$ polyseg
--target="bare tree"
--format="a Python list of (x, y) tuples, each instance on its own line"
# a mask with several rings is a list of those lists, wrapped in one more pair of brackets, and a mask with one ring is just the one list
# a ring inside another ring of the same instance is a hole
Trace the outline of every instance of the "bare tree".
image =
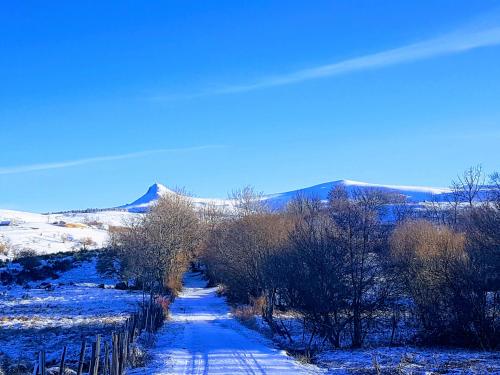
[(347, 289), (350, 295), (350, 304), (349, 309), (352, 331), (352, 347), (358, 347), (362, 346), (368, 323), (374, 317), (374, 313), (384, 304), (388, 289), (382, 284), (384, 270), (381, 251), (384, 245), (386, 233), (381, 218), (385, 212), (390, 198), (383, 192), (376, 190), (359, 190), (350, 194), (342, 187), (338, 187), (331, 192), (329, 199), (329, 208), (330, 216), (336, 229), (334, 233), (335, 242), (344, 256), (347, 267), (346, 275), (348, 282)]
[(389, 219), (395, 222), (402, 222), (414, 218), (416, 214), (415, 205), (410, 202), (408, 198), (404, 194), (390, 193), (384, 193), (384, 199), (389, 208), (388, 214), (390, 215)]
[(464, 201), (468, 203), (471, 208), (475, 200), (478, 200), (480, 192), (484, 184), (485, 179), (481, 164), (467, 168), (461, 175), (458, 175), (456, 180), (452, 181), (452, 185), (451, 189), (456, 196), (461, 198)]
[(321, 201), (319, 197), (312, 197), (304, 195), (299, 193), (291, 200), (286, 204), (285, 210), (289, 215), (297, 217), (305, 217), (313, 215), (321, 211), (324, 207), (324, 205)]
[(449, 224), (453, 226), (458, 225), (461, 204), (462, 204), (465, 198), (464, 191), (457, 182), (452, 182), (452, 186), (450, 194), (447, 195), (447, 200), (448, 206), (447, 212), (443, 210), (443, 207), (439, 208), (441, 212), (446, 213), (445, 218), (441, 224)]
[(498, 210), (500, 210), (500, 174), (499, 172), (495, 172), (490, 175), (490, 193), (488, 198), (493, 204), (496, 208)]
[(283, 274), (287, 287), (287, 296), (290, 306), (303, 314), (305, 319), (312, 328), (308, 347), (310, 351), (312, 342), (314, 336), (318, 335), (328, 340), (332, 346), (337, 348), (341, 346), (341, 339), (346, 327), (349, 323), (350, 315), (345, 313), (349, 306), (348, 267), (347, 255), (337, 243), (335, 239), (335, 228), (326, 210), (313, 210), (308, 212), (298, 220), (295, 227), (290, 236), (290, 248), (282, 262), (288, 269)]
[(257, 192), (252, 186), (248, 185), (240, 189), (236, 189), (232, 191), (229, 195), (229, 199), (233, 202), (236, 212), (238, 216), (245, 216), (253, 214), (264, 213), (269, 210), (264, 199), (263, 200), (264, 196), (262, 192)]
[(447, 196), (448, 202), (447, 206), (445, 207), (442, 202), (438, 201), (436, 197), (434, 197), (428, 202), (424, 203), (423, 213), (421, 217), (433, 223), (440, 225), (444, 225), (450, 221), (456, 220), (458, 212), (459, 201), (452, 198), (451, 194)]

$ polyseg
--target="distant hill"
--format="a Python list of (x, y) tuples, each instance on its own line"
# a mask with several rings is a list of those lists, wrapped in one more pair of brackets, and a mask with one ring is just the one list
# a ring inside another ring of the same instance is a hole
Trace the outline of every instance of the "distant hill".
[[(449, 198), (451, 192), (449, 188), (424, 187), (418, 186), (390, 185), (374, 184), (349, 180), (338, 180), (287, 192), (266, 195), (262, 198), (269, 206), (275, 209), (283, 208), (288, 202), (298, 195), (308, 197), (326, 200), (329, 192), (335, 187), (342, 186), (350, 193), (361, 190), (372, 190), (374, 189), (404, 196), (412, 203), (418, 203), (430, 201), (441, 202), (446, 202)], [(156, 183), (149, 187), (146, 193), (136, 200), (128, 204), (118, 207), (120, 209), (124, 209), (130, 212), (145, 212), (162, 196), (166, 194), (177, 194), (160, 183)], [(232, 207), (234, 203), (227, 199), (195, 198), (192, 200), (196, 206), (203, 206), (209, 204), (220, 206)]]

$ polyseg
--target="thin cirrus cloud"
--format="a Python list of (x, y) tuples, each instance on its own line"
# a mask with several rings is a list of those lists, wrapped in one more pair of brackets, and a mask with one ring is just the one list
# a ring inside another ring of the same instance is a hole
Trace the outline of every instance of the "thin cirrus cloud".
[(461, 53), (480, 48), (500, 45), (500, 25), (488, 28), (464, 30), (447, 34), (439, 37), (415, 43), (400, 47), (324, 65), (314, 67), (284, 74), (265, 77), (248, 84), (232, 85), (185, 95), (159, 96), (151, 99), (160, 100), (169, 100), (183, 98), (191, 98), (214, 95), (220, 95), (246, 92), (274, 87), (294, 84), (315, 79), (327, 78), (353, 72), (379, 68), (442, 56)]
[(24, 173), (38, 171), (58, 169), (80, 166), (87, 164), (103, 162), (137, 158), (156, 154), (169, 153), (175, 153), (201, 151), (211, 149), (222, 148), (225, 146), (219, 145), (201, 145), (203, 146), (198, 146), (182, 148), (156, 149), (122, 154), (78, 159), (58, 162), (24, 165), (8, 167), (0, 167), (0, 175), (4, 175)]

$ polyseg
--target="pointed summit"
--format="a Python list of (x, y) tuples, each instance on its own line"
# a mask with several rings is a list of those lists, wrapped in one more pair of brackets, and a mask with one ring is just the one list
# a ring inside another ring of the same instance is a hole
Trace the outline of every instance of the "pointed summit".
[(173, 191), (169, 190), (167, 187), (162, 184), (155, 182), (154, 184), (149, 187), (147, 192), (146, 193), (143, 197), (147, 195), (153, 195), (157, 197), (155, 198), (158, 198), (163, 195), (169, 193), (173, 193)]
[(150, 206), (156, 202), (161, 196), (168, 194), (175, 194), (175, 193), (162, 184), (156, 182), (148, 188), (147, 192), (142, 196), (136, 200), (129, 204), (118, 207), (126, 209), (131, 212), (144, 212), (148, 211)]

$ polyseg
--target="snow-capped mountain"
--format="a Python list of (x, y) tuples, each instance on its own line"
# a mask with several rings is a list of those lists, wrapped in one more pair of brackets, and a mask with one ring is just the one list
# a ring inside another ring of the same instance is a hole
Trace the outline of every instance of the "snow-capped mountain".
[[(130, 212), (140, 213), (147, 212), (152, 205), (162, 196), (169, 194), (177, 194), (177, 193), (163, 185), (158, 183), (155, 183), (149, 187), (146, 193), (138, 199), (129, 204), (117, 207), (117, 208), (126, 210)], [(222, 199), (202, 198), (192, 197), (191, 199), (196, 207), (202, 207), (211, 204), (217, 206), (232, 206), (230, 200)]]
[(176, 194), (175, 192), (169, 189), (163, 185), (158, 183), (155, 183), (149, 187), (146, 193), (142, 196), (136, 200), (129, 204), (118, 207), (119, 208), (125, 209), (131, 212), (144, 212), (148, 210), (150, 206), (156, 202), (161, 196), (169, 194)]
[[(350, 193), (359, 190), (377, 189), (385, 192), (397, 194), (405, 196), (411, 203), (419, 203), (428, 201), (445, 202), (449, 198), (450, 188), (442, 188), (396, 185), (390, 185), (374, 184), (349, 180), (338, 180), (296, 190), (280, 193), (266, 195), (262, 198), (271, 208), (276, 209), (282, 208), (291, 200), (297, 196), (301, 196), (321, 199), (326, 200), (329, 192), (334, 188), (338, 186), (342, 186)], [(146, 193), (134, 202), (118, 207), (132, 212), (145, 212), (156, 202), (158, 198), (166, 194), (177, 194), (160, 183), (156, 183), (148, 189)], [(195, 198), (192, 200), (196, 206), (203, 206), (209, 204), (220, 206), (232, 207), (234, 203), (227, 199)]]
[(378, 190), (383, 192), (396, 194), (404, 196), (412, 203), (419, 203), (432, 200), (439, 202), (445, 202), (451, 192), (449, 188), (424, 187), (418, 186), (392, 185), (375, 184), (349, 180), (339, 180), (316, 185), (309, 187), (282, 193), (267, 195), (266, 199), (269, 205), (274, 208), (279, 208), (283, 207), (292, 199), (297, 196), (301, 196), (326, 200), (330, 191), (336, 187), (343, 186), (350, 195), (356, 191), (371, 190)]

